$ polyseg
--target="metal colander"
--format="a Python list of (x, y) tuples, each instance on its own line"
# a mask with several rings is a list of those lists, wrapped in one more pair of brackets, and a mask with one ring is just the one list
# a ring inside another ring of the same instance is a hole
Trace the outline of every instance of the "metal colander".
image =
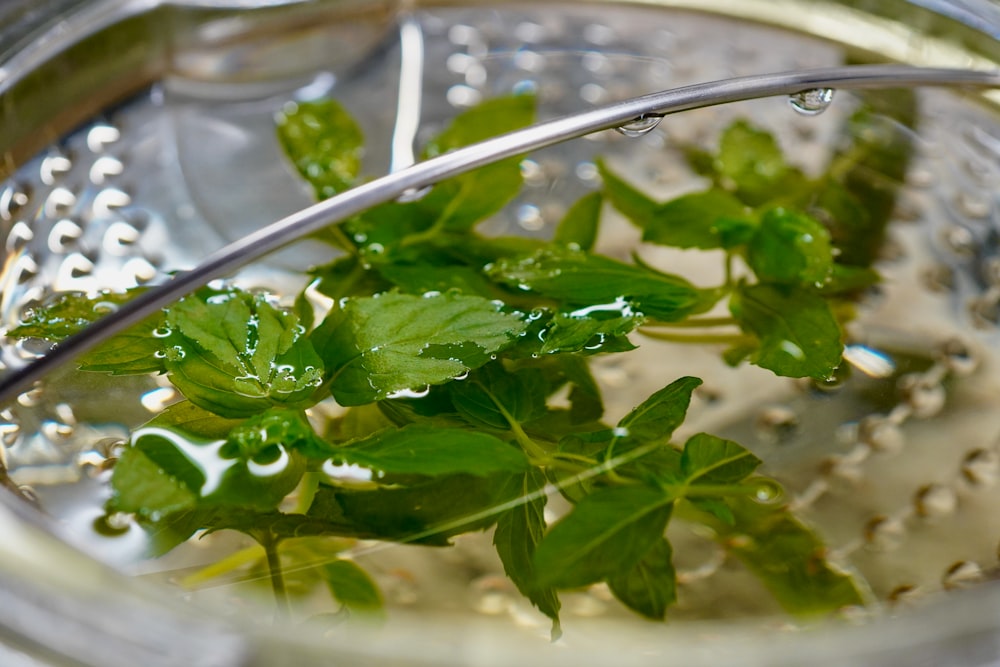
[[(386, 2), (65, 3), (66, 23), (53, 27), (29, 12), (6, 20), (33, 25), (52, 41), (18, 42), (0, 71), (0, 141), (6, 157), (0, 192), (0, 227), (5, 245), (0, 326), (13, 327), (27, 310), (62, 292), (154, 284), (310, 203), (309, 194), (286, 169), (273, 136), (273, 115), (289, 100), (334, 94), (362, 121), (367, 137), (366, 172), (383, 173), (407, 164), (408, 152), (459, 110), (495, 95), (532, 89), (545, 117), (558, 117), (651, 91), (760, 73), (833, 67), (847, 61), (896, 59), (919, 65), (992, 67), (1000, 21), (988, 3), (930, 9), (901, 1), (866, 14), (847, 3), (721, 3), (695, 11), (683, 4), (479, 4), (408, 7), (398, 16)], [(996, 325), (1000, 319), (996, 187), (1000, 179), (1000, 120), (986, 98), (921, 88), (918, 131), (890, 128), (912, 142), (914, 155), (879, 266), (885, 278), (851, 325), (848, 358), (859, 373), (825, 386), (776, 378), (755, 368), (730, 369), (713, 350), (683, 351), (651, 342), (634, 354), (596, 361), (612, 417), (623, 414), (668, 379), (694, 373), (706, 379), (684, 428), (734, 437), (758, 454), (801, 512), (828, 540), (832, 562), (861, 572), (872, 587), (873, 605), (834, 627), (790, 629), (750, 578), (696, 533), (674, 528), (681, 592), (667, 629), (632, 626), (602, 587), (566, 596), (567, 636), (556, 648), (546, 644), (547, 623), (516, 592), (480, 543), (464, 542), (444, 556), (400, 548), (378, 551), (371, 560), (397, 616), (376, 644), (331, 640), (349, 664), (479, 664), (603, 662), (627, 654), (629, 662), (777, 664), (824, 663), (911, 664), (915, 654), (935, 664), (988, 664), (995, 659), (994, 586), (1000, 533), (1000, 468)], [(323, 648), (289, 631), (248, 634), (242, 621), (203, 620), (201, 613), (238, 594), (231, 585), (203, 592), (191, 619), (164, 590), (121, 577), (119, 570), (164, 580), (179, 563), (141, 561), (142, 540), (97, 537), (91, 528), (106, 493), (99, 480), (121, 438), (175, 398), (170, 386), (150, 377), (81, 386), (63, 369), (19, 393), (0, 413), (5, 500), (3, 519), (19, 537), (0, 548), (11, 565), (0, 567), (0, 584), (17, 601), (0, 615), (1, 658), (32, 664), (320, 664)], [(546, 235), (574, 200), (597, 184), (596, 155), (663, 199), (692, 189), (701, 181), (684, 163), (680, 145), (710, 145), (729, 121), (744, 116), (774, 133), (794, 161), (815, 172), (829, 156), (858, 98), (843, 90), (821, 116), (797, 115), (782, 98), (766, 98), (675, 115), (635, 137), (609, 130), (533, 153), (522, 161), (525, 191), (488, 225), (490, 233)], [(234, 278), (244, 284), (291, 291), (303, 263), (324, 261), (326, 250), (304, 242), (243, 269)], [(8, 376), (49, 351), (30, 342), (3, 341), (0, 362)], [(82, 572), (55, 587), (27, 565), (35, 542), (68, 572)], [(687, 253), (649, 250), (649, 257), (686, 275), (704, 275), (703, 258)], [(639, 239), (622, 221), (600, 240), (603, 252), (627, 257)], [(52, 532), (115, 571), (49, 540)], [(218, 546), (208, 541), (182, 555), (190, 560)], [(16, 493), (38, 504), (47, 518), (13, 500)]]

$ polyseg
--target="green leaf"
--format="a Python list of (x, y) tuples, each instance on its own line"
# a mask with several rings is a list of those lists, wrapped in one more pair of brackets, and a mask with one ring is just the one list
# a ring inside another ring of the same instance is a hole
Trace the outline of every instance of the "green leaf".
[(315, 432), (305, 416), (302, 412), (280, 408), (273, 408), (240, 423), (226, 434), (227, 446), (222, 450), (223, 454), (237, 455), (245, 460), (251, 460), (278, 446), (314, 459), (326, 459), (335, 451), (334, 447), (322, 440)]
[(167, 313), (167, 325), (171, 333), (164, 341), (171, 345), (166, 354), (165, 365), (174, 384), (192, 403), (225, 417), (250, 416), (274, 405), (303, 406), (310, 404), (312, 392), (321, 384), (323, 364), (299, 326), (295, 314), (273, 307), (265, 297), (236, 290), (218, 291), (204, 289), (172, 306)]
[(278, 141), (300, 175), (311, 184), (318, 199), (326, 199), (353, 186), (358, 177), (363, 153), (363, 138), (361, 130), (350, 114), (338, 103), (331, 99), (289, 104), (276, 118)]
[(735, 517), (734, 525), (728, 528), (723, 524), (714, 525), (719, 539), (729, 552), (741, 560), (762, 582), (788, 612), (803, 616), (827, 615), (849, 606), (863, 605), (865, 600), (859, 584), (853, 577), (828, 562), (825, 547), (817, 536), (785, 507), (761, 504), (743, 496), (726, 499)]
[(352, 612), (364, 614), (376, 614), (381, 615), (384, 605), (383, 598), (377, 586), (365, 570), (352, 561), (341, 559), (325, 564), (322, 568), (322, 575), (328, 586), (332, 596), (342, 605)]
[(569, 305), (582, 306), (582, 310), (574, 311), (570, 316), (587, 314), (596, 310), (607, 311), (615, 307), (623, 317), (642, 315), (665, 321), (678, 321), (694, 313), (701, 312), (713, 305), (716, 297), (707, 290), (700, 290), (682, 278), (622, 263), (607, 257), (573, 250), (550, 247), (529, 256), (501, 259), (488, 269), (488, 275), (493, 279), (524, 291), (530, 291), (562, 301)]
[(599, 192), (593, 192), (578, 200), (567, 212), (556, 228), (553, 239), (554, 242), (571, 246), (588, 251), (592, 249), (596, 241), (599, 229), (600, 215), (603, 203), (603, 195)]
[(636, 565), (627, 571), (616, 573), (607, 580), (613, 594), (629, 608), (650, 619), (663, 620), (669, 607), (676, 601), (676, 574), (672, 561), (672, 547), (666, 539), (659, 539), (649, 550)]
[(303, 460), (296, 452), (276, 447), (246, 459), (225, 453), (226, 440), (205, 439), (171, 424), (177, 420), (177, 413), (170, 413), (161, 419), (157, 418), (133, 433), (131, 443), (115, 466), (111, 481), (113, 495), (108, 505), (113, 511), (130, 512), (154, 521), (180, 511), (217, 506), (235, 506), (265, 510), (273, 509), (297, 484), (305, 469)]
[(486, 433), (420, 425), (410, 425), (397, 430), (385, 431), (363, 440), (336, 449), (333, 455), (335, 462), (353, 464), (373, 470), (376, 474), (401, 474), (431, 476), (462, 474), (484, 477), (499, 472), (525, 471), (529, 464), (520, 449)]
[(827, 302), (818, 295), (799, 289), (766, 284), (741, 286), (734, 293), (730, 301), (730, 310), (745, 331), (757, 337), (760, 346), (750, 354), (750, 361), (783, 376), (827, 379), (841, 362), (843, 347), (841, 330)]
[(333, 395), (344, 406), (358, 405), (389, 397), (397, 393), (443, 383), (484, 364), (513, 341), (526, 328), (520, 316), (501, 312), (496, 304), (484, 298), (451, 293), (417, 296), (391, 292), (368, 298), (350, 299), (326, 319), (313, 334), (315, 345), (326, 362)]
[(719, 149), (714, 165), (717, 173), (724, 184), (732, 184), (738, 197), (748, 205), (757, 206), (769, 200), (779, 199), (799, 190), (804, 183), (801, 173), (788, 165), (776, 140), (772, 135), (741, 120), (734, 123), (727, 128), (720, 139)]
[(573, 588), (585, 586), (627, 572), (637, 565), (657, 541), (661, 540), (672, 510), (672, 500), (660, 490), (642, 486), (623, 486), (599, 490), (585, 497), (571, 512), (556, 523), (537, 547), (533, 564), (539, 576), (535, 584), (540, 587)]
[(639, 227), (644, 228), (649, 221), (655, 218), (660, 208), (661, 204), (633, 186), (614, 173), (601, 159), (596, 162), (603, 184), (603, 194), (611, 204), (628, 219)]
[(644, 224), (643, 241), (681, 248), (713, 249), (727, 246), (719, 232), (719, 223), (729, 224), (733, 221), (745, 224), (753, 224), (747, 207), (734, 196), (726, 191), (717, 188), (682, 196), (661, 205), (655, 216)]
[(546, 528), (544, 513), (547, 497), (537, 493), (544, 485), (544, 476), (536, 469), (532, 469), (521, 479), (513, 478), (512, 483), (517, 484), (511, 495), (530, 499), (508, 510), (499, 516), (493, 538), (493, 542), (507, 575), (520, 591), (544, 614), (554, 621), (553, 635), (558, 635), (558, 617), (561, 603), (553, 587), (538, 588), (534, 584), (538, 577), (533, 558), (538, 544), (542, 539)]
[(643, 318), (635, 315), (629, 315), (606, 317), (596, 317), (601, 313), (596, 312), (590, 315), (575, 315), (567, 313), (558, 313), (554, 315), (548, 327), (543, 333), (544, 339), (539, 354), (569, 353), (578, 352), (585, 354), (592, 354), (602, 352), (620, 352), (629, 351), (636, 348), (625, 336), (642, 323)]
[(537, 418), (545, 413), (547, 388), (543, 374), (539, 369), (527, 368), (509, 372), (499, 363), (491, 363), (473, 373), (462, 382), (450, 384), (448, 388), (452, 403), (459, 414), (473, 425), (506, 430), (515, 425)]
[(829, 234), (822, 225), (807, 215), (782, 208), (774, 208), (764, 213), (757, 231), (750, 241), (747, 250), (747, 261), (760, 281), (798, 285), (809, 287), (821, 287), (829, 277), (833, 266), (833, 257)]
[(439, 265), (428, 263), (387, 263), (378, 265), (378, 272), (403, 292), (420, 295), (430, 292), (444, 292), (455, 290), (463, 294), (491, 298), (496, 291), (494, 286), (482, 275), (481, 271), (468, 266), (456, 265)]
[(694, 389), (703, 383), (699, 378), (689, 377), (682, 377), (652, 395), (640, 405), (634, 409), (619, 422), (618, 426), (626, 431), (629, 438), (643, 442), (668, 441), (673, 431), (683, 423)]
[[(49, 304), (31, 309), (22, 323), (7, 333), (10, 338), (36, 338), (58, 342), (80, 332), (92, 323), (111, 313), (146, 289), (138, 288), (123, 292), (103, 291), (90, 296), (80, 293), (63, 293)], [(81, 370), (109, 373), (113, 375), (126, 375), (164, 372), (164, 342), (155, 333), (162, 329), (163, 314), (157, 313), (119, 334), (108, 339), (83, 355), (77, 362)]]
[(735, 442), (704, 433), (700, 433), (689, 438), (685, 444), (681, 458), (681, 470), (689, 484), (734, 484), (743, 480), (753, 472), (761, 463), (760, 459)]
[(522, 478), (524, 472), (510, 473), (503, 472), (484, 477), (464, 475), (427, 478), (404, 486), (379, 488), (372, 490), (354, 488), (321, 486), (307, 515), (313, 519), (351, 527), (351, 534), (358, 537), (442, 546), (449, 544), (449, 537), (492, 526), (509, 503), (518, 497), (512, 480)]

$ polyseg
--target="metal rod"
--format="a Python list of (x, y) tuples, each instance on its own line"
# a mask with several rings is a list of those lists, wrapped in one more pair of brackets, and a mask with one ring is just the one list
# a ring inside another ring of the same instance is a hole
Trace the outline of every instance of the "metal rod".
[(898, 65), (864, 65), (748, 76), (686, 86), (638, 97), (537, 124), (444, 154), (366, 183), (283, 218), (209, 255), (196, 268), (176, 274), (167, 282), (146, 291), (117, 310), (55, 346), (47, 355), (11, 373), (0, 382), (0, 406), (8, 402), (47, 374), (100, 343), (214, 279), (223, 277), (271, 252), (324, 227), (349, 218), (372, 207), (499, 160), (543, 148), (598, 131), (619, 127), (648, 116), (663, 116), (687, 110), (764, 97), (790, 95), (814, 89), (863, 89), (929, 86), (966, 87), (1000, 87), (1000, 73), (957, 69), (923, 68)]

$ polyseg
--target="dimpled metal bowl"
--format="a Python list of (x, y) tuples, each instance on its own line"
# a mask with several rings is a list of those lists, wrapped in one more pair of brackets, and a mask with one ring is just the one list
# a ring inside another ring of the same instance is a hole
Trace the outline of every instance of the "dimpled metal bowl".
[[(594, 372), (608, 392), (608, 412), (622, 414), (666, 379), (695, 370), (705, 381), (685, 427), (734, 436), (761, 456), (803, 514), (827, 539), (833, 561), (861, 573), (872, 588), (873, 605), (818, 625), (795, 625), (779, 614), (748, 578), (692, 535), (676, 533), (682, 599), (665, 626), (632, 620), (599, 588), (566, 596), (563, 640), (551, 644), (546, 623), (502, 578), (502, 572), (474, 539), (430, 555), (416, 548), (374, 549), (368, 557), (390, 605), (386, 626), (320, 637), (305, 627), (276, 624), (232, 582), (192, 594), (168, 583), (175, 569), (207, 560), (226, 540), (204, 540), (176, 560), (144, 561), (142, 536), (100, 537), (90, 527), (101, 512), (103, 443), (161, 410), (171, 391), (150, 378), (81, 390), (68, 371), (25, 393), (0, 412), (3, 493), (0, 508), (0, 665), (505, 665), (510, 664), (989, 665), (1000, 659), (1000, 594), (993, 584), (1000, 538), (997, 370), (1000, 279), (996, 257), (1000, 127), (991, 96), (921, 90), (914, 153), (880, 266), (886, 281), (866, 300), (850, 333), (855, 365), (878, 363), (880, 349), (906, 361), (838, 386), (818, 388), (723, 366), (714, 351), (670, 355), (668, 346), (648, 345), (627, 360), (599, 360)], [(457, 111), (492, 95), (533, 89), (544, 117), (565, 114), (632, 95), (723, 77), (871, 61), (991, 69), (1000, 58), (1000, 9), (990, 2), (821, 2), (771, 1), (397, 4), (391, 0), (7, 2), (0, 10), (0, 226), (5, 247), (0, 326), (9, 327), (51, 292), (153, 284), (235, 238), (310, 203), (308, 194), (287, 169), (273, 137), (273, 115), (289, 100), (334, 94), (362, 121), (367, 137), (366, 172), (385, 173), (400, 156), (400, 125), (418, 128), (404, 143), (419, 143)], [(677, 115), (637, 138), (606, 132), (532, 155), (522, 163), (526, 189), (489, 227), (495, 233), (541, 234), (550, 232), (570, 202), (596, 185), (596, 155), (664, 198), (698, 184), (675, 147), (679, 141), (709, 144), (733, 118), (746, 117), (774, 132), (793, 160), (815, 171), (858, 99), (841, 92), (822, 116), (798, 116), (783, 99), (760, 100)], [(242, 271), (237, 280), (278, 290), (294, 285), (293, 270), (325, 258), (323, 249), (305, 242)], [(0, 371), (22, 367), (43, 352), (26, 343), (3, 342)], [(628, 254), (636, 234), (623, 225), (600, 242), (609, 254)], [(703, 270), (696, 257), (663, 253), (682, 272)]]

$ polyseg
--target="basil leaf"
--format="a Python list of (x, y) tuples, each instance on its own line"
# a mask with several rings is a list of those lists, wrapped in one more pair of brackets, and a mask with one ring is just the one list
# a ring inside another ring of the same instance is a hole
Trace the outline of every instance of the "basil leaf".
[(685, 444), (681, 458), (681, 470), (689, 484), (734, 484), (741, 481), (751, 474), (761, 463), (760, 459), (735, 442), (704, 433), (700, 433), (689, 438)]
[(809, 216), (782, 208), (775, 208), (763, 213), (759, 227), (747, 246), (747, 261), (760, 281), (800, 285), (807, 287), (821, 287), (829, 277), (833, 266), (833, 257), (829, 234), (823, 226)]
[(249, 416), (275, 405), (302, 406), (309, 404), (312, 393), (322, 382), (322, 361), (316, 354), (309, 339), (304, 336), (293, 313), (281, 310), (268, 303), (266, 297), (236, 290), (218, 291), (204, 289), (183, 299), (168, 310), (166, 320), (170, 334), (164, 341), (170, 345), (165, 356), (165, 366), (173, 383), (192, 403), (225, 417)]
[(529, 256), (501, 259), (488, 269), (488, 274), (492, 279), (524, 291), (532, 291), (574, 305), (584, 306), (589, 311), (617, 308), (623, 316), (640, 314), (665, 321), (677, 321), (697, 312), (702, 312), (714, 303), (714, 293), (696, 288), (682, 278), (622, 263), (603, 256), (573, 250), (550, 247)]
[(396, 393), (446, 382), (488, 362), (492, 356), (510, 344), (525, 327), (520, 316), (501, 312), (495, 303), (483, 298), (449, 293), (418, 296), (390, 292), (375, 297), (350, 299), (332, 314), (313, 332), (312, 340), (325, 361), (333, 395), (344, 406), (358, 405), (389, 397)]
[(608, 578), (608, 584), (613, 594), (628, 607), (646, 617), (655, 620), (664, 620), (667, 610), (676, 600), (676, 574), (672, 561), (672, 547), (666, 539), (659, 539), (631, 569), (616, 574)]
[(333, 455), (334, 461), (357, 465), (373, 470), (379, 476), (384, 473), (435, 476), (465, 474), (483, 477), (499, 472), (519, 472), (527, 469), (528, 463), (523, 453), (517, 448), (497, 438), (485, 433), (447, 428), (438, 428), (422, 425), (410, 425), (397, 430), (385, 431), (365, 439), (336, 449)]
[(826, 301), (816, 294), (799, 289), (766, 284), (749, 286), (742, 285), (733, 294), (730, 301), (730, 310), (745, 331), (758, 337), (759, 346), (748, 355), (751, 362), (783, 376), (827, 379), (841, 362), (843, 347), (840, 328)]
[(569, 209), (556, 228), (553, 239), (554, 242), (589, 251), (593, 248), (597, 238), (603, 201), (603, 195), (599, 192), (593, 192), (580, 199)]
[(291, 160), (299, 174), (312, 185), (318, 199), (326, 199), (353, 186), (358, 177), (363, 153), (363, 137), (360, 128), (343, 106), (332, 100), (319, 100), (291, 104), (278, 114), (276, 122), (278, 139), (285, 153)]
[(642, 486), (624, 486), (598, 490), (582, 499), (570, 513), (557, 522), (537, 547), (533, 563), (538, 574), (537, 587), (575, 588), (588, 585), (630, 570), (637, 565), (657, 541), (661, 540), (672, 510), (672, 500), (660, 490)]
[(507, 575), (525, 597), (544, 614), (554, 621), (553, 636), (559, 636), (558, 617), (561, 604), (553, 587), (537, 587), (533, 584), (539, 577), (533, 559), (538, 544), (542, 539), (545, 532), (544, 508), (547, 500), (545, 495), (534, 496), (544, 486), (545, 478), (537, 469), (533, 469), (520, 479), (515, 478), (511, 481), (516, 485), (511, 495), (530, 499), (506, 511), (498, 517), (493, 539), (493, 543)]

